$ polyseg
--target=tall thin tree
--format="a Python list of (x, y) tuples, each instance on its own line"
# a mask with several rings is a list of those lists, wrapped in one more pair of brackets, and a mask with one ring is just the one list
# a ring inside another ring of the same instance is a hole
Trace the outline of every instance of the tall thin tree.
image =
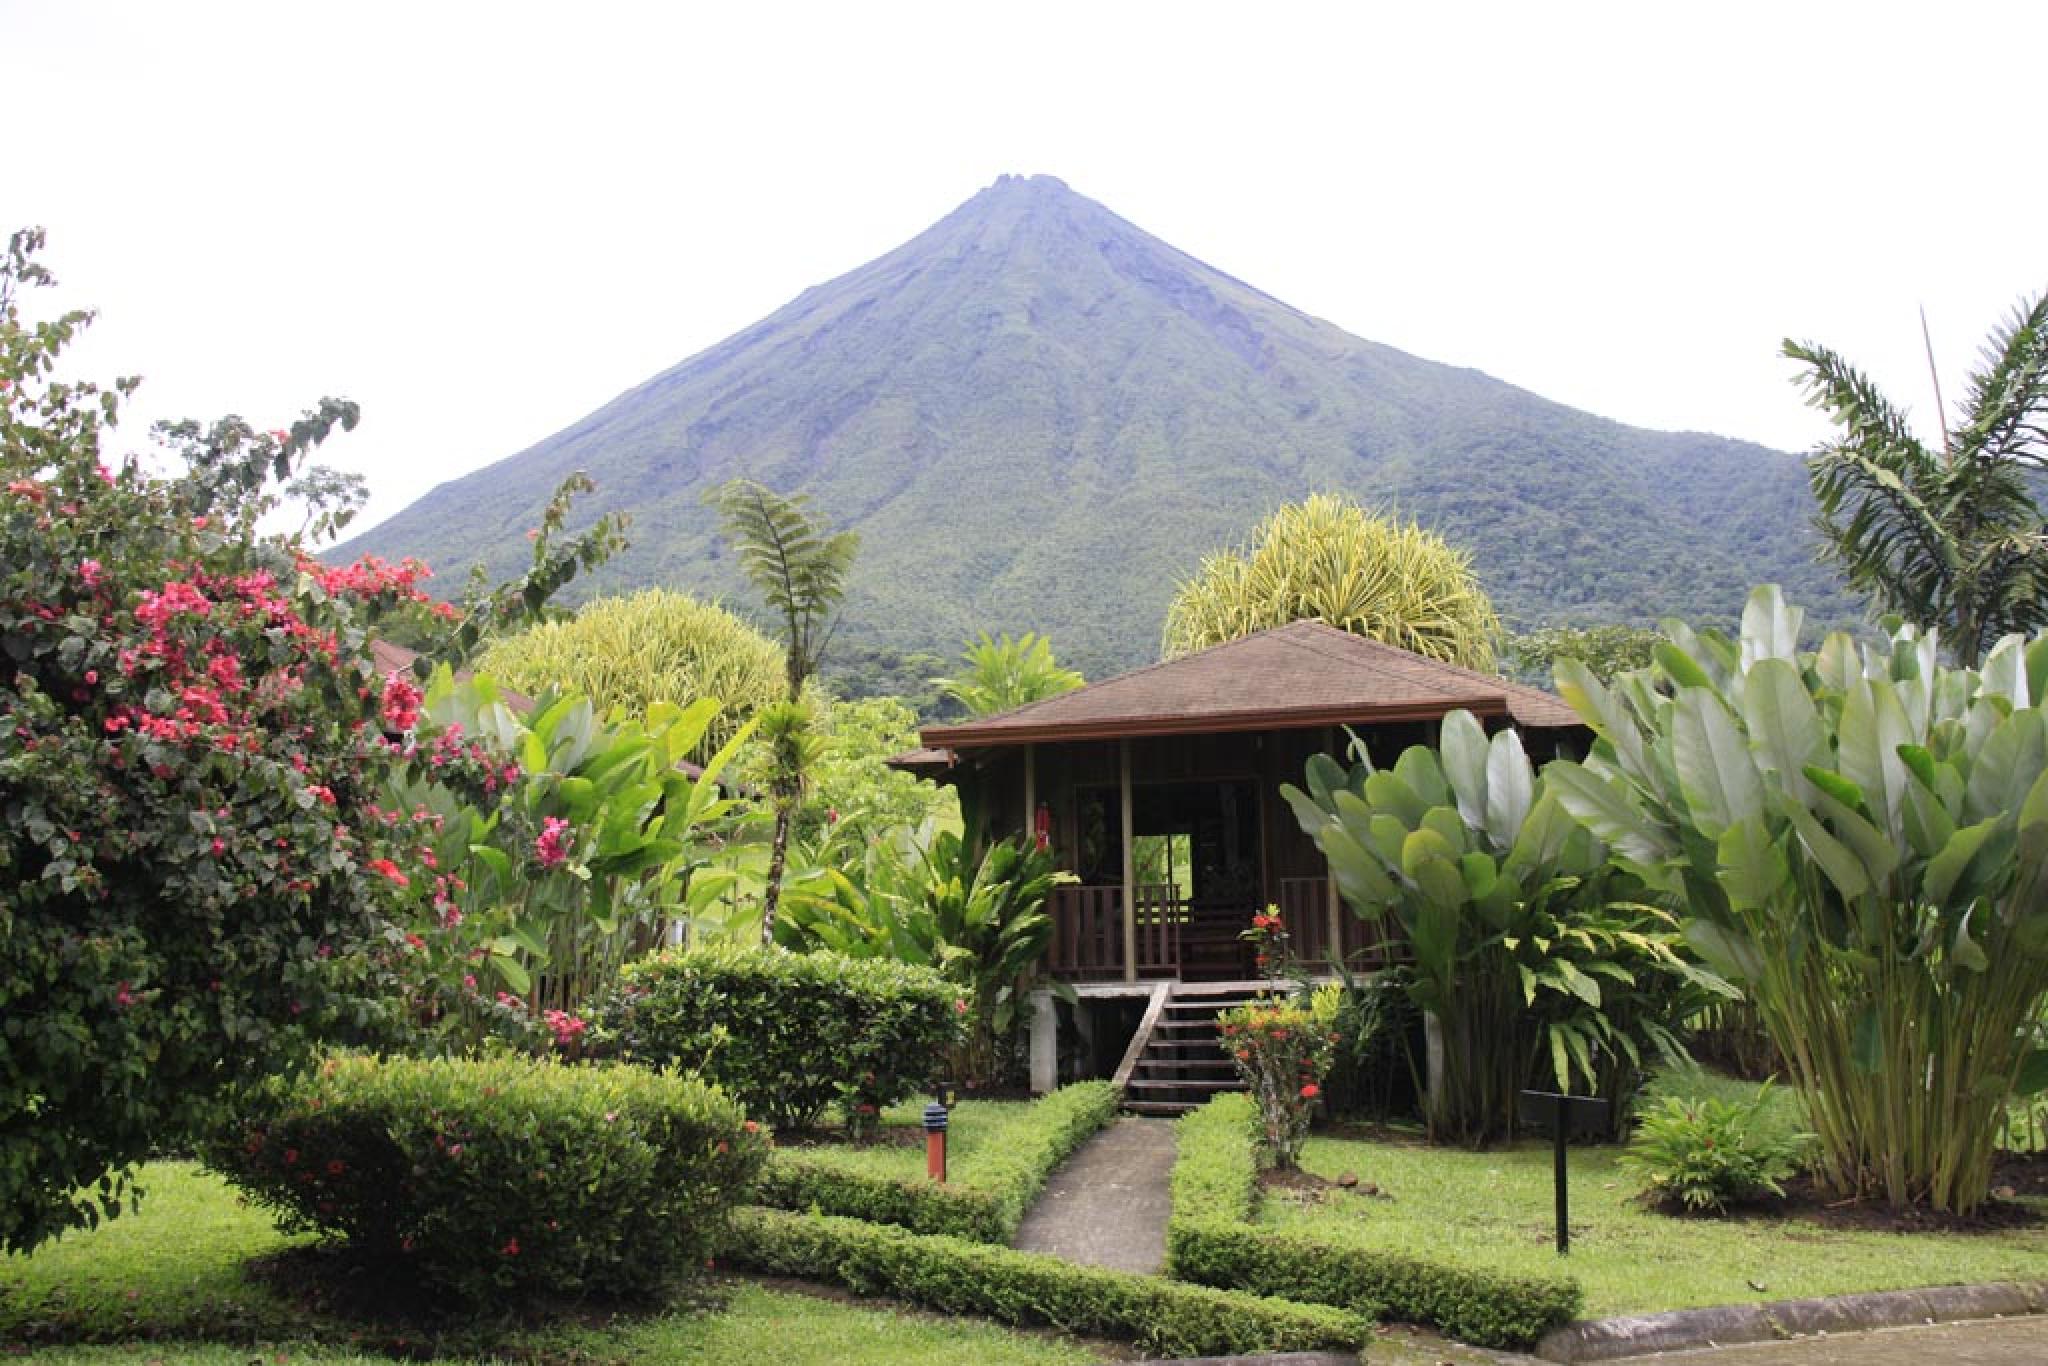
[(1911, 429), (1904, 412), (1881, 394), (1871, 380), (1826, 346), (1786, 340), (1782, 351), (1805, 368), (1799, 379), (1812, 405), (1828, 413), (1841, 432), (1807, 457), (1824, 557), (1840, 567), (1851, 585), (1869, 594), (1878, 609), (1939, 632), (1940, 641), (1964, 665), (1974, 665), (2001, 635), (2048, 628), (2048, 527), (2034, 498), (2031, 476), (2048, 464), (2048, 293), (2016, 309), (1988, 338), (1939, 451), (1929, 448)]
[(718, 510), (724, 534), (737, 548), (742, 569), (780, 621), (785, 653), (786, 700), (760, 712), (759, 731), (773, 752), (775, 823), (763, 901), (762, 942), (772, 943), (793, 820), (803, 792), (809, 756), (814, 746), (803, 689), (818, 670), (836, 624), (836, 614), (859, 542), (856, 532), (831, 532), (823, 518), (812, 513), (805, 495), (781, 495), (752, 480), (736, 479), (706, 493), (705, 502)]

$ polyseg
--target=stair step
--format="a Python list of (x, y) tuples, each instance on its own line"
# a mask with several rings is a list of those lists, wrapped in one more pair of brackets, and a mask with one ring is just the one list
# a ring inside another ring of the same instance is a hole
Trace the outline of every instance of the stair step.
[(1176, 1117), (1190, 1113), (1200, 1107), (1194, 1103), (1150, 1100), (1130, 1100), (1123, 1103), (1123, 1109), (1136, 1114)]
[(1247, 1089), (1243, 1083), (1235, 1079), (1217, 1080), (1188, 1078), (1171, 1080), (1137, 1079), (1126, 1082), (1127, 1090), (1219, 1091)]

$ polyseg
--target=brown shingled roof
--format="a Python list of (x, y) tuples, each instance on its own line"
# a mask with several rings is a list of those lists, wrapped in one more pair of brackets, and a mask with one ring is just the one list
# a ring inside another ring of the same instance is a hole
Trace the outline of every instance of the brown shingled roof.
[(1483, 716), (1505, 716), (1529, 728), (1575, 727), (1583, 724), (1562, 700), (1541, 690), (1443, 663), (1313, 621), (1299, 621), (1108, 679), (1004, 713), (957, 724), (924, 727), (920, 736), (926, 747), (958, 749), (1000, 744), (1430, 720), (1461, 708)]

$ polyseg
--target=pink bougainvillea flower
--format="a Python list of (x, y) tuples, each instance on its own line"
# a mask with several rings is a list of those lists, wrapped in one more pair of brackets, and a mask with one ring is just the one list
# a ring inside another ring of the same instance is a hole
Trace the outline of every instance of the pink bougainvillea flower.
[(103, 576), (103, 568), (100, 562), (95, 559), (88, 558), (81, 561), (79, 567), (79, 574), (81, 579), (87, 587), (97, 587)]
[(565, 819), (554, 817), (544, 818), (542, 833), (535, 840), (536, 858), (542, 867), (551, 869), (562, 865), (569, 856), (565, 840), (570, 830), (570, 823)]

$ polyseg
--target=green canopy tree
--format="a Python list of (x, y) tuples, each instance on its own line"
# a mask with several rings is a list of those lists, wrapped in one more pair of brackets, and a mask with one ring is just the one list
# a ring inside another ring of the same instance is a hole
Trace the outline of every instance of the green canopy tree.
[(1298, 620), (1313, 619), (1432, 658), (1475, 669), (1492, 671), (1500, 623), (1465, 554), (1417, 523), (1377, 516), (1337, 495), (1319, 494), (1283, 507), (1261, 522), (1241, 549), (1210, 555), (1193, 578), (1181, 585), (1167, 612), (1161, 653), (1170, 658)]
[(571, 618), (543, 623), (492, 641), (477, 659), (476, 670), (532, 696), (551, 689), (583, 695), (602, 713), (619, 707), (639, 718), (658, 702), (686, 706), (702, 698), (716, 698), (722, 707), (689, 757), (702, 764), (754, 714), (783, 696), (785, 663), (781, 648), (749, 624), (720, 607), (674, 590), (656, 588), (589, 602)]
[(762, 901), (762, 942), (772, 945), (792, 823), (803, 795), (807, 765), (819, 748), (804, 687), (817, 671), (836, 624), (836, 614), (859, 542), (856, 532), (831, 532), (822, 518), (812, 513), (804, 495), (783, 496), (751, 480), (737, 479), (707, 493), (705, 501), (717, 509), (725, 533), (738, 549), (742, 568), (780, 622), (783, 636), (786, 697), (759, 712), (758, 734), (773, 756), (774, 830)]
[(958, 702), (973, 717), (989, 716), (1079, 688), (1085, 681), (1080, 672), (1059, 666), (1047, 638), (1030, 632), (1014, 640), (1006, 632), (998, 641), (984, 631), (966, 646), (961, 656), (965, 671), (931, 680), (942, 693)]
[(1941, 451), (1931, 450), (1909, 427), (1905, 414), (1841, 356), (1820, 344), (1786, 340), (1782, 351), (1805, 368), (1800, 380), (1812, 405), (1828, 413), (1842, 432), (1807, 458), (1825, 556), (1880, 608), (1939, 634), (1958, 661), (1974, 665), (2000, 636), (2048, 628), (2048, 529), (2030, 491), (2029, 476), (2048, 460), (2048, 293), (2019, 309), (1989, 337)]

